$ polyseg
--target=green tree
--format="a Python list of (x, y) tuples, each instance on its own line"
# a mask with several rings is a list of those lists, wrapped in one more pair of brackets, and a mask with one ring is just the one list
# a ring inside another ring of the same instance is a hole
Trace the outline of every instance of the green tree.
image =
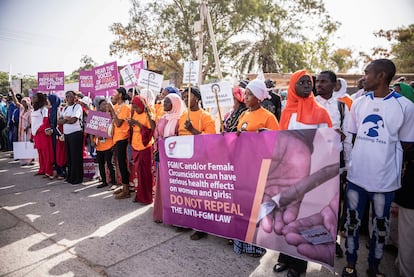
[(78, 82), (79, 80), (79, 72), (85, 70), (89, 70), (98, 65), (92, 58), (87, 55), (84, 55), (80, 60), (81, 65), (80, 66), (79, 68), (75, 70), (69, 75), (65, 76), (65, 82), (71, 83), (72, 82)]
[(0, 92), (3, 96), (8, 94), (9, 87), (9, 82), (8, 80), (9, 76), (7, 72), (0, 72)]
[(375, 48), (373, 54), (379, 54), (385, 57), (390, 57), (396, 65), (398, 72), (405, 73), (414, 73), (414, 24), (412, 24), (407, 27), (402, 27), (392, 30), (381, 30), (375, 33), (376, 36), (384, 38), (393, 43), (389, 52), (387, 49), (379, 48)]
[[(27, 75), (21, 76), (17, 76), (13, 75), (12, 78), (15, 79), (21, 78), (22, 80), (22, 91), (23, 95), (28, 96), (29, 94), (29, 89), (38, 87), (37, 86), (37, 77)], [(10, 89), (10, 85), (8, 79), (9, 76), (7, 72), (0, 72), (0, 94), (3, 95), (8, 95), (9, 89)]]
[[(221, 62), (229, 63), (240, 73), (245, 73), (255, 67), (261, 67), (264, 72), (288, 72), (310, 65), (307, 61), (309, 53), (303, 42), (306, 38), (300, 33), (304, 31), (302, 18), (322, 18), (314, 29), (319, 29), (318, 33), (314, 31), (315, 37), (325, 37), (337, 29), (337, 23), (332, 21), (325, 11), (322, 1), (318, 0), (302, 0), (298, 1), (290, 0), (278, 1), (278, 5), (273, 0), (233, 0), (229, 1), (209, 0), (208, 7), (210, 12), (217, 45), (218, 52)], [(191, 0), (154, 1), (145, 5), (136, 0), (132, 0), (133, 7), (130, 11), (130, 22), (125, 26), (120, 23), (115, 23), (109, 28), (116, 37), (110, 47), (110, 53), (120, 55), (131, 53), (139, 54), (149, 61), (150, 68), (164, 71), (164, 75), (174, 72), (182, 75), (182, 67), (184, 60), (197, 60), (197, 47), (194, 42), (197, 37), (193, 29), (193, 23), (199, 19), (199, 1)], [(203, 59), (203, 81), (206, 77), (214, 79), (215, 67), (210, 38), (206, 26), (203, 35), (204, 40)]]
[(333, 64), (336, 68), (336, 72), (343, 73), (347, 72), (348, 69), (352, 68), (352, 66), (356, 65), (356, 61), (352, 58), (352, 50), (350, 49), (346, 49), (340, 48), (335, 50), (330, 58)]

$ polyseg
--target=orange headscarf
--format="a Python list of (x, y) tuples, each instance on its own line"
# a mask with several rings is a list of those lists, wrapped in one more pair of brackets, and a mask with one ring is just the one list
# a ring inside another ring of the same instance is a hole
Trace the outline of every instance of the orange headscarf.
[(291, 116), (293, 113), (297, 113), (297, 121), (306, 124), (316, 124), (327, 123), (329, 127), (332, 127), (332, 123), (328, 113), (326, 109), (318, 103), (316, 101), (312, 92), (308, 97), (304, 98), (300, 97), (296, 94), (295, 87), (296, 84), (301, 77), (307, 75), (312, 81), (312, 76), (305, 70), (299, 70), (292, 75), (289, 83), (286, 106), (282, 113), (280, 123), (280, 130), (287, 130), (288, 128)]

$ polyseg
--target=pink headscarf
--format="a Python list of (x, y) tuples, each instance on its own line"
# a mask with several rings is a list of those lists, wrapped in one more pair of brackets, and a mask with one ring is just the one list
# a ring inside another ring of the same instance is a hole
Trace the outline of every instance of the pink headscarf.
[(172, 93), (171, 93), (166, 96), (171, 102), (172, 104), (172, 109), (164, 114), (164, 117), (167, 121), (166, 125), (164, 129), (164, 133), (163, 136), (165, 137), (174, 136), (176, 131), (176, 127), (178, 123), (178, 121), (185, 110), (185, 105), (179, 95)]
[(234, 96), (240, 103), (244, 103), (244, 89), (240, 88), (242, 87), (237, 86), (235, 87), (233, 87), (232, 91)]
[(21, 101), (25, 101), (28, 107), (28, 110), (31, 110), (32, 108), (31, 103), (31, 99), (28, 97), (23, 97)]

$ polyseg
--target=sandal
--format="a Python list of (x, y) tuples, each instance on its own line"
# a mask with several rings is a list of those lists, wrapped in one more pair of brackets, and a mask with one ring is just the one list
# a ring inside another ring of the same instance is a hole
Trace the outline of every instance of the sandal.
[(377, 268), (370, 268), (366, 270), (366, 273), (368, 277), (385, 277), (385, 274), (381, 273)]
[(357, 277), (357, 270), (355, 268), (348, 266), (344, 267), (344, 268), (342, 272), (342, 277)]
[(266, 252), (262, 253), (253, 253), (249, 254), (250, 257), (259, 258), (263, 257)]

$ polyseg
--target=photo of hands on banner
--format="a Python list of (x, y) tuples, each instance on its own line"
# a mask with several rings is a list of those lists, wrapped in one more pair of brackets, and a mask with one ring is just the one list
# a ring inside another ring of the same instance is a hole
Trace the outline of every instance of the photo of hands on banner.
[(160, 177), (165, 223), (188, 227), (225, 237), (240, 240), (321, 264), (332, 269), (334, 259), (339, 195), (339, 137), (335, 131), (323, 128), (310, 130), (272, 131), (268, 132), (216, 135), (171, 137), (160, 143)]

